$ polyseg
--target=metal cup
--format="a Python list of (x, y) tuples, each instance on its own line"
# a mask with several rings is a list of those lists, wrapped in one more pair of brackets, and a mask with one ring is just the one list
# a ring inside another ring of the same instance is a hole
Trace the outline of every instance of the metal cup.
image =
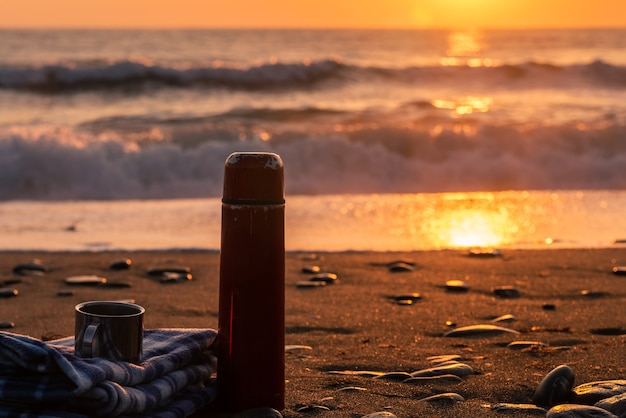
[(136, 363), (141, 362), (141, 358), (143, 338), (143, 318), (145, 311), (143, 307), (131, 303), (111, 301), (91, 301), (75, 305), (75, 353), (78, 357), (87, 358), (100, 357), (112, 360), (118, 360)]

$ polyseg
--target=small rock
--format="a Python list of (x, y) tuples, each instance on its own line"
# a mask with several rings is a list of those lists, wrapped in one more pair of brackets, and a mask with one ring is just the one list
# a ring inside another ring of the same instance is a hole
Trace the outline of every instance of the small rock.
[(543, 310), (552, 311), (556, 310), (556, 305), (554, 304), (546, 303), (548, 304), (543, 304), (542, 307)]
[(600, 328), (592, 329), (589, 331), (593, 334), (600, 335), (626, 335), (626, 330), (625, 328), (617, 327), (609, 327), (605, 328)]
[(0, 323), (0, 329), (8, 329), (16, 327), (14, 326), (16, 325), (12, 322), (8, 321), (3, 321), (1, 322)]
[(69, 277), (65, 279), (65, 283), (69, 285), (81, 285), (94, 286), (103, 284), (107, 282), (106, 278), (93, 275), (83, 275), (79, 276), (75, 276)]
[(626, 392), (621, 394), (612, 396), (613, 397), (606, 398), (596, 403), (594, 406), (601, 408), (610, 412), (618, 416), (622, 417), (626, 416)]
[(316, 274), (321, 272), (321, 268), (319, 266), (315, 265), (312, 265), (308, 266), (303, 266), (301, 270), (302, 273), (307, 274)]
[(133, 286), (130, 282), (122, 281), (110, 281), (110, 280), (106, 282), (101, 285), (105, 287), (118, 288), (129, 288)]
[(132, 259), (124, 258), (126, 259), (122, 259), (114, 261), (109, 265), (109, 269), (114, 270), (127, 270), (131, 267), (132, 263)]
[(420, 300), (422, 297), (420, 293), (413, 292), (415, 293), (407, 293), (394, 295), (390, 297), (392, 299), (397, 302), (407, 301), (411, 301), (414, 302)]
[(193, 276), (189, 273), (175, 272), (165, 272), (160, 276), (159, 282), (165, 284), (180, 283), (187, 282), (193, 280)]
[(571, 404), (563, 404), (552, 407), (546, 414), (546, 418), (618, 418), (617, 416), (603, 409), (594, 406)]
[(586, 289), (581, 291), (580, 290), (580, 295), (586, 298), (592, 299), (605, 297), (609, 295), (607, 292), (597, 291), (593, 291)]
[(466, 282), (465, 282), (461, 280), (450, 280), (445, 283), (445, 287), (447, 291), (451, 292), (455, 292), (462, 293), (469, 291), (469, 287)]
[(297, 288), (317, 288), (324, 287), (328, 284), (327, 283), (323, 281), (299, 281), (295, 284)]
[(542, 407), (549, 408), (553, 406), (566, 401), (570, 395), (574, 381), (574, 372), (568, 365), (561, 365), (552, 370), (542, 379), (533, 396), (533, 403)]
[(622, 276), (626, 275), (626, 266), (615, 266), (617, 267), (613, 267), (612, 272), (613, 270), (613, 274), (617, 275)]
[(521, 296), (521, 292), (516, 288), (512, 286), (500, 286), (493, 289), (493, 293), (497, 296), (503, 298), (511, 299), (512, 298), (518, 298)]
[(413, 264), (409, 264), (405, 262), (397, 262), (389, 264), (388, 263), (388, 268), (390, 272), (411, 272), (415, 271), (415, 267)]
[(47, 272), (47, 268), (41, 264), (41, 260), (34, 260), (29, 263), (19, 264), (14, 266), (12, 270), (14, 274), (25, 275), (43, 275)]
[(58, 291), (56, 295), (60, 297), (69, 297), (74, 295), (74, 291), (68, 290), (61, 290), (63, 291)]
[(320, 281), (324, 282), (328, 284), (331, 284), (336, 282), (338, 277), (336, 274), (332, 273), (319, 273), (312, 276), (311, 276), (309, 280), (312, 281)]
[(403, 381), (412, 377), (411, 376), (410, 374), (406, 372), (387, 372), (383, 374), (378, 376), (375, 376), (374, 379), (386, 380), (395, 381)]
[(7, 298), (14, 297), (18, 296), (19, 292), (17, 289), (11, 288), (0, 288), (0, 298)]
[(172, 266), (168, 267), (154, 267), (147, 270), (147, 274), (151, 276), (162, 276), (166, 273), (173, 273), (186, 274), (191, 273), (191, 268), (186, 266)]

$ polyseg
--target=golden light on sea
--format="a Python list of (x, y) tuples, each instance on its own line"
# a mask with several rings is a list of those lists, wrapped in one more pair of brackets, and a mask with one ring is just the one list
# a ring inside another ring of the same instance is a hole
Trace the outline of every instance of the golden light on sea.
[(455, 199), (457, 204), (452, 201), (435, 211), (424, 227), (424, 231), (437, 246), (443, 248), (458, 247), (495, 247), (510, 241), (511, 237), (519, 231), (519, 227), (506, 209), (494, 207), (485, 203), (485, 201), (477, 202), (470, 200)]

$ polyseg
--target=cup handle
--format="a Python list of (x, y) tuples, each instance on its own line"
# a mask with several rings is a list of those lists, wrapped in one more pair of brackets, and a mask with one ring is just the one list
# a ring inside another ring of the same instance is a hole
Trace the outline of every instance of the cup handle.
[(97, 357), (97, 353), (94, 352), (94, 346), (97, 347), (96, 338), (100, 325), (99, 323), (92, 323), (87, 326), (84, 333), (83, 344), (83, 357), (90, 358)]

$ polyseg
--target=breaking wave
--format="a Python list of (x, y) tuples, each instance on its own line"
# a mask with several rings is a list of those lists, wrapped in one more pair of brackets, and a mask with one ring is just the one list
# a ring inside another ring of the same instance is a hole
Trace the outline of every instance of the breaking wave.
[(342, 82), (369, 81), (380, 79), (411, 83), (427, 82), (432, 83), (481, 83), (487, 86), (552, 87), (557, 86), (562, 87), (587, 85), (626, 88), (626, 68), (598, 60), (590, 63), (565, 66), (534, 62), (519, 64), (494, 65), (486, 60), (479, 65), (417, 66), (402, 68), (365, 67), (346, 64), (335, 58), (308, 62), (278, 62), (246, 67), (216, 65), (212, 66), (184, 68), (146, 64), (138, 61), (122, 61), (110, 63), (90, 64), (73, 63), (32, 67), (0, 67), (0, 88), (60, 93), (79, 90), (100, 89), (115, 87), (140, 87), (147, 84), (179, 87), (183, 88), (201, 86), (248, 90), (252, 89), (305, 88), (324, 81), (335, 80)]

